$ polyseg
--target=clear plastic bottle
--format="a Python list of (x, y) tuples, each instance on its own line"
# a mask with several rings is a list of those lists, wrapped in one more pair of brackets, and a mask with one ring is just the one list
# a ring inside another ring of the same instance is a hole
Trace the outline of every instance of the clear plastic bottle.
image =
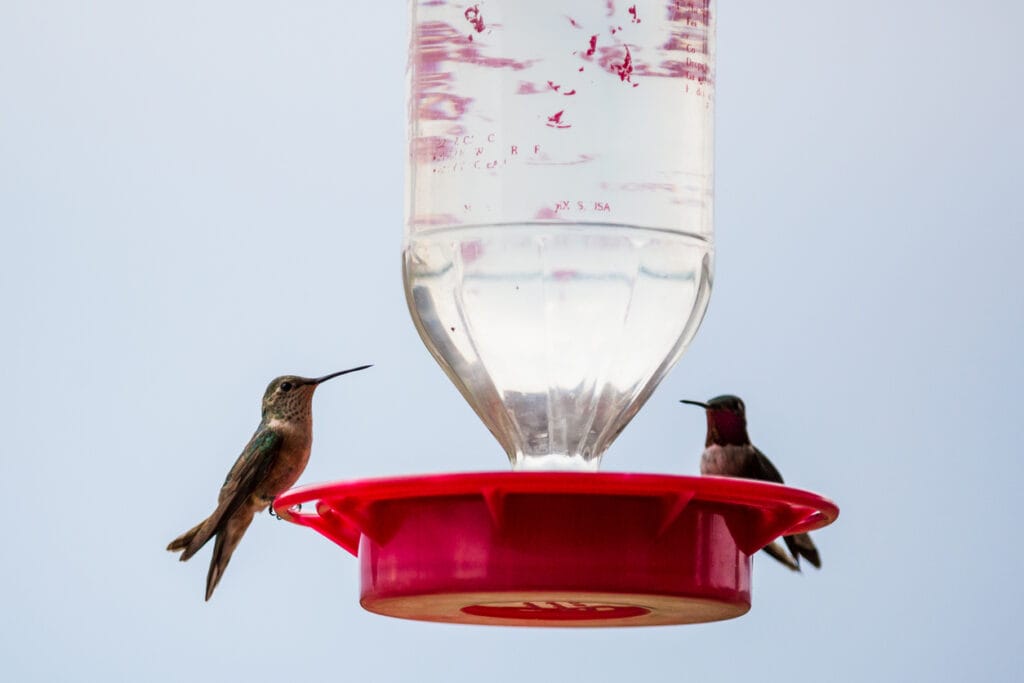
[(425, 344), (505, 449), (515, 468), (596, 469), (603, 453), (682, 354), (699, 325), (709, 297), (712, 276), (713, 4), (712, 0), (663, 0), (630, 4), (584, 0), (492, 0), (475, 4), (411, 0), (408, 201), (403, 277), (411, 313)]

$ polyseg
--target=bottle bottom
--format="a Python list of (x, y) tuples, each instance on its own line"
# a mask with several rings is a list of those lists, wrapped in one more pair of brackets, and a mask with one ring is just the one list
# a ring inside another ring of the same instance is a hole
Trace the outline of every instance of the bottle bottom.
[(506, 451), (516, 470), (596, 470), (602, 455), (684, 351), (702, 319), (711, 287), (713, 249), (710, 241), (684, 233), (616, 225), (539, 223), (461, 227), (419, 233), (408, 238), (404, 252), (404, 275), (407, 299), (415, 324), (428, 348)]

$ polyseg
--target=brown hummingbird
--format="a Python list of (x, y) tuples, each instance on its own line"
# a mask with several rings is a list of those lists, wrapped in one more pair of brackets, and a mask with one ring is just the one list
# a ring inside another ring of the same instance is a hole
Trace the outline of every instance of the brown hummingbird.
[[(700, 469), (702, 475), (716, 475), (760, 480), (782, 484), (784, 478), (764, 454), (752, 444), (748, 436), (744, 403), (739, 397), (731, 395), (721, 395), (704, 402), (685, 400), (679, 402), (703, 407), (706, 411), (707, 433)], [(808, 534), (802, 533), (783, 537), (788, 553), (774, 541), (763, 550), (794, 571), (800, 571), (799, 558), (804, 558), (817, 568), (821, 566), (819, 553)]]
[(312, 423), (311, 402), (316, 387), (331, 378), (372, 367), (365, 365), (313, 379), (289, 375), (278, 377), (269, 383), (262, 400), (262, 420), (228, 474), (220, 490), (217, 507), (210, 516), (171, 542), (166, 548), (173, 552), (181, 551), (180, 561), (187, 561), (212, 538), (216, 538), (207, 578), (205, 600), (209, 600), (224, 572), (236, 547), (257, 513), (269, 507), (276, 496), (293, 486), (307, 465), (312, 441)]

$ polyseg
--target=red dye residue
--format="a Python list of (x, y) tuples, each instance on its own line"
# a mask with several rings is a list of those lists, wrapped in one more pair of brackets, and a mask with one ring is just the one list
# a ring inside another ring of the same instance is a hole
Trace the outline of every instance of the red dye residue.
[(485, 28), (484, 21), (479, 9), (479, 5), (475, 5), (465, 10), (464, 15), (467, 21), (472, 25), (476, 32), (481, 33)]
[(417, 26), (413, 40), (414, 50), (411, 55), (411, 67), (413, 83), (412, 102), (420, 119), (460, 121), (472, 103), (472, 98), (451, 94), (454, 89), (451, 71), (446, 62), (468, 63), (475, 64), (488, 68), (522, 70), (530, 67), (532, 62), (486, 56), (474, 43), (468, 41), (460, 29), (443, 22), (426, 22)]
[(462, 259), (464, 263), (469, 263), (479, 258), (483, 253), (484, 249), (480, 241), (463, 242), (460, 249)]
[(418, 98), (418, 107), (417, 111), (419, 118), (427, 120), (446, 120), (457, 121), (462, 119), (473, 99), (445, 93), (429, 92), (422, 92)]
[(428, 214), (414, 217), (411, 221), (412, 224), (418, 226), (445, 225), (451, 225), (460, 223), (460, 218), (452, 214)]
[(632, 5), (634, 6), (629, 7), (627, 11), (631, 15), (631, 19), (632, 23), (641, 23), (641, 19), (639, 18), (637, 10), (636, 5)]
[(547, 83), (550, 89), (554, 90), (556, 92), (560, 90), (561, 86), (559, 85), (554, 84), (552, 81), (548, 80)]
[(589, 49), (584, 54), (589, 57), (594, 55), (596, 48), (597, 40), (598, 36), (595, 34), (590, 37), (589, 42)]
[(576, 91), (577, 90), (574, 89), (561, 93), (565, 96), (571, 96), (576, 94)]
[(448, 159), (452, 157), (454, 152), (454, 146), (448, 138), (438, 136), (415, 137), (411, 142), (411, 155), (416, 162), (422, 164), (430, 162), (436, 162)]
[(628, 46), (625, 47), (626, 52), (622, 64), (611, 64), (612, 68), (619, 76), (621, 81), (627, 82), (631, 82), (631, 76), (633, 69), (632, 58)]
[(548, 117), (547, 126), (555, 128), (567, 128), (571, 127), (571, 124), (563, 123), (562, 118), (564, 111), (563, 109)]
[(661, 64), (661, 72), (668, 77), (685, 79), (699, 83), (705, 83), (709, 81), (709, 67), (705, 64), (698, 62), (688, 60), (684, 62), (676, 61), (666, 61)]
[(568, 19), (571, 25), (575, 28), (580, 28), (580, 27), (577, 21), (571, 17), (565, 17)]
[(614, 4), (613, 0), (606, 0), (606, 6), (607, 12), (606, 16), (610, 17), (614, 14), (615, 10)]
[(413, 66), (416, 73), (447, 74), (442, 64), (446, 61), (475, 64), (489, 68), (510, 68), (514, 70), (520, 70), (528, 68), (532, 65), (533, 61), (519, 61), (509, 58), (500, 58), (486, 56), (462, 34), (453, 27), (445, 23), (437, 22), (428, 22), (417, 27), (417, 34), (414, 39), (415, 53), (413, 57)]

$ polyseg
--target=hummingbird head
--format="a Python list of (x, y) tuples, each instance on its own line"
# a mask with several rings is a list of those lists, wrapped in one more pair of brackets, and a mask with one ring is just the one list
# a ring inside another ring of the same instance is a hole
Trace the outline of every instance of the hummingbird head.
[(704, 402), (683, 400), (679, 402), (703, 407), (706, 411), (707, 423), (707, 434), (705, 446), (716, 445), (745, 445), (751, 443), (747, 433), (744, 402), (738, 397), (733, 395), (721, 395)]
[(310, 414), (312, 397), (317, 386), (328, 380), (341, 375), (365, 369), (372, 366), (365, 365), (329, 374), (319, 378), (308, 378), (291, 375), (280, 376), (271, 381), (264, 394), (262, 404), (262, 414), (264, 419), (275, 418), (281, 420), (291, 420), (304, 418)]

